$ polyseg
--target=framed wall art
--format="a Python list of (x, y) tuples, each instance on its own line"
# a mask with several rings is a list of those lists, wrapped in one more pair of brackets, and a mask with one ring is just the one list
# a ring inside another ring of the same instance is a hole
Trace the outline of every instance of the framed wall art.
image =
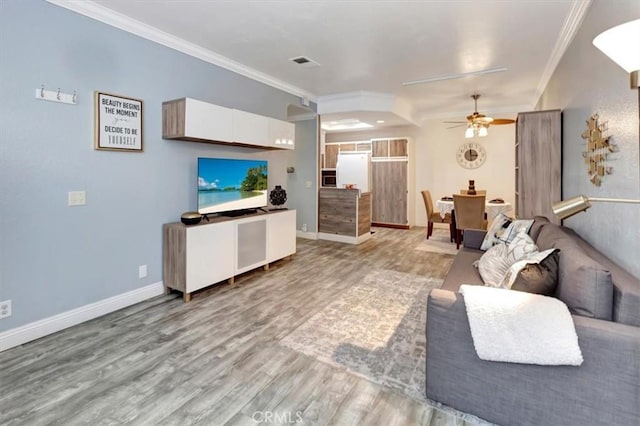
[(143, 152), (143, 130), (142, 126), (143, 110), (143, 104), (142, 100), (96, 91), (94, 95), (95, 107), (95, 149), (102, 150), (137, 152)]

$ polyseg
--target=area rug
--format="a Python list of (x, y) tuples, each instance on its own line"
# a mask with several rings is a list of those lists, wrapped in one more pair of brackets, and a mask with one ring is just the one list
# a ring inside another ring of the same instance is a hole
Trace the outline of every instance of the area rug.
[(415, 247), (415, 250), (438, 253), (456, 255), (458, 251), (456, 247), (455, 243), (450, 242), (450, 233), (448, 229), (434, 229), (432, 236), (427, 241), (426, 237), (419, 245)]
[(281, 340), (283, 345), (386, 386), (397, 390), (415, 399), (425, 402), (425, 368), (426, 348), (425, 333), (427, 296), (430, 290), (441, 286), (442, 280), (413, 275), (389, 270), (376, 270), (367, 274), (361, 282), (345, 291), (331, 303)]

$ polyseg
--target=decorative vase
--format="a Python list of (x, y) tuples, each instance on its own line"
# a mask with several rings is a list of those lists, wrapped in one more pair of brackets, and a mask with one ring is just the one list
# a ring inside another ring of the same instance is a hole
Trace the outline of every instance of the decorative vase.
[(477, 194), (475, 188), (475, 181), (473, 180), (469, 180), (469, 182), (467, 194), (470, 195), (475, 195)]
[(270, 192), (269, 199), (271, 204), (277, 207), (277, 208), (285, 203), (287, 199), (286, 190), (283, 189), (280, 185), (276, 185), (274, 189)]

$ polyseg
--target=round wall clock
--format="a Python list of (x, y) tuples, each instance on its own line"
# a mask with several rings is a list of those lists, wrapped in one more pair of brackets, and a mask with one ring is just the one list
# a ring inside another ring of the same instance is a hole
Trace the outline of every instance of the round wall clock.
[(466, 143), (460, 146), (458, 150), (456, 155), (457, 161), (462, 167), (469, 169), (474, 169), (480, 167), (484, 162), (486, 158), (486, 152), (483, 146), (474, 142)]

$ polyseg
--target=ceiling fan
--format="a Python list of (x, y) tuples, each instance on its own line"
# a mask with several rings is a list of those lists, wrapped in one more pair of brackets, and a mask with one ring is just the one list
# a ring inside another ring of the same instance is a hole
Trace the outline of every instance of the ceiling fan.
[(444, 123), (455, 123), (456, 125), (448, 127), (448, 129), (454, 128), (466, 125), (467, 129), (465, 133), (465, 137), (470, 138), (476, 135), (482, 137), (488, 135), (488, 129), (490, 125), (500, 125), (513, 124), (516, 120), (501, 118), (493, 118), (479, 113), (477, 107), (477, 102), (481, 94), (474, 94), (470, 96), (474, 100), (475, 108), (474, 112), (466, 117), (467, 121), (444, 121)]

